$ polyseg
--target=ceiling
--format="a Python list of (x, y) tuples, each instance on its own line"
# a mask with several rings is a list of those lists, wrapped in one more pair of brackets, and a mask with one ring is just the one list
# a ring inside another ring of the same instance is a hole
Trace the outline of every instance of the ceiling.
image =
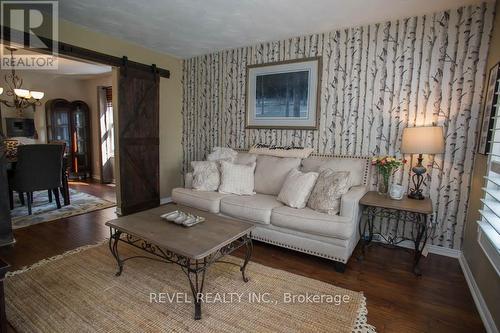
[(186, 58), (223, 49), (252, 45), (260, 42), (276, 40), (305, 34), (330, 31), (334, 29), (435, 12), (468, 4), (481, 2), (481, 0), (149, 0), (145, 1), (129, 0), (65, 0), (59, 2), (60, 16), (64, 19), (86, 27), (91, 30), (102, 32), (152, 49), (182, 58)]

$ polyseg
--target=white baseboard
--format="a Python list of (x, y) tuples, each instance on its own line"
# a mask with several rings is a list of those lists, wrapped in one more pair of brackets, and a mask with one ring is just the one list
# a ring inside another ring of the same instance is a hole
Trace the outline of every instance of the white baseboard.
[(172, 201), (171, 197), (165, 197), (160, 199), (160, 204), (164, 204), (171, 203)]
[(472, 273), (464, 255), (462, 253), (458, 258), (463, 272), (475, 303), (475, 304), (480, 315), (486, 330), (489, 333), (500, 333), (494, 322), (490, 312), (482, 295)]

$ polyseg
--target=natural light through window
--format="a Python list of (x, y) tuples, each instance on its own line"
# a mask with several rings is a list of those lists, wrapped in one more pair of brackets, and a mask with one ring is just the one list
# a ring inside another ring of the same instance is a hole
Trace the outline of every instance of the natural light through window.
[[(482, 200), (483, 204), (483, 208), (480, 212), (482, 216), (479, 222), (479, 233), (478, 240), (482, 248), (500, 276), (500, 123), (498, 119), (500, 116), (497, 101), (496, 110), (496, 116), (494, 121), (493, 132), (488, 163), (488, 171), (486, 177), (485, 197)], [(500, 85), (495, 94), (499, 94)]]

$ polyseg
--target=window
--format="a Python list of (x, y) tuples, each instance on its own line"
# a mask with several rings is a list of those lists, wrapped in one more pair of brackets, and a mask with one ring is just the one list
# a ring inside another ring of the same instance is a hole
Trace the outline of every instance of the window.
[[(486, 177), (486, 186), (484, 189), (485, 194), (482, 200), (483, 208), (480, 212), (482, 218), (478, 222), (479, 226), (478, 241), (480, 245), (500, 276), (500, 125), (498, 108), (500, 100), (498, 98), (495, 107), (496, 111), (496, 117), (494, 117), (494, 122), (490, 144), (490, 149), (488, 161), (488, 171)], [(495, 93), (498, 97), (500, 86)]]

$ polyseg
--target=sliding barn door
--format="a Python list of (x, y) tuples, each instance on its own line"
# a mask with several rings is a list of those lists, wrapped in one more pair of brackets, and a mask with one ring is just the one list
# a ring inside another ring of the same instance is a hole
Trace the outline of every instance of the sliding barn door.
[(128, 214), (158, 206), (160, 202), (159, 193), (159, 77), (156, 71), (144, 71), (124, 66), (120, 69), (119, 79), (118, 104), (118, 120), (119, 180), (118, 188), (119, 192), (118, 206), (120, 214)]

